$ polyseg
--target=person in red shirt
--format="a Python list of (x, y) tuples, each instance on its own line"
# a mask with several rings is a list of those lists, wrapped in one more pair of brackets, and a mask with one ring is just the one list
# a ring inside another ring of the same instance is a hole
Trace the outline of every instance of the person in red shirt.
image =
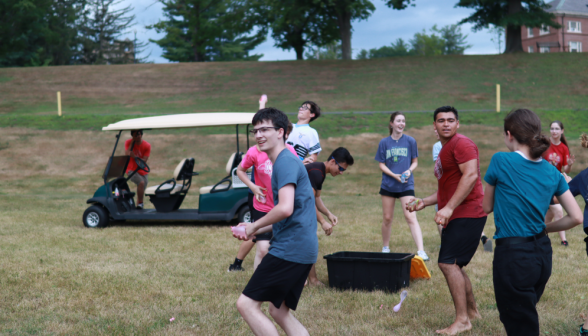
[[(554, 166), (555, 166), (557, 170), (568, 175), (575, 160), (575, 156), (570, 155), (569, 148), (564, 133), (564, 127), (562, 122), (555, 120), (550, 125), (550, 131), (551, 135), (550, 140), (551, 143), (549, 149), (541, 156), (546, 160)], [(563, 210), (561, 205), (556, 203), (552, 200), (548, 211), (545, 218), (545, 222), (549, 223), (563, 218)], [(560, 231), (559, 234), (561, 241), (561, 245), (567, 247), (569, 244), (566, 238), (565, 231)]]
[(406, 208), (410, 211), (418, 211), (438, 203), (439, 210), (435, 216), (436, 223), (443, 226), (440, 252), (438, 260), (438, 265), (445, 277), (454, 302), (456, 313), (455, 321), (447, 328), (435, 331), (440, 334), (454, 335), (472, 328), (470, 320), (481, 317), (478, 311), (474, 297), (471, 283), (463, 267), (467, 265), (477, 250), (487, 217), (483, 210), (482, 203), (484, 197), (479, 166), (479, 151), (473, 141), (457, 132), (459, 125), (457, 109), (450, 106), (443, 106), (434, 111), (434, 125), (442, 144), (442, 148), (436, 161), (434, 173), (438, 180), (438, 190), (430, 196), (423, 199), (410, 199)]
[[(127, 169), (127, 175), (130, 175), (138, 167), (134, 159), (136, 156), (146, 162), (147, 162), (149, 158), (151, 150), (151, 146), (146, 140), (142, 140), (143, 130), (132, 130), (131, 133), (132, 139), (127, 139), (125, 142), (125, 155), (129, 155), (131, 157)], [(148, 173), (141, 169), (129, 179), (137, 185), (137, 209), (144, 209), (143, 199), (144, 197), (144, 192), (148, 184)]]

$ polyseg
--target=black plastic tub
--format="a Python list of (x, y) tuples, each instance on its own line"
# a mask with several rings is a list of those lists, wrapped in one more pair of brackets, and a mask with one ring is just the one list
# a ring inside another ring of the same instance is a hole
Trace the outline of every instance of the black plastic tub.
[(379, 290), (394, 292), (409, 286), (411, 263), (414, 254), (406, 253), (353, 252), (343, 251), (323, 256), (327, 260), (327, 264), (329, 279), (329, 286), (343, 290), (352, 289), (372, 291)]

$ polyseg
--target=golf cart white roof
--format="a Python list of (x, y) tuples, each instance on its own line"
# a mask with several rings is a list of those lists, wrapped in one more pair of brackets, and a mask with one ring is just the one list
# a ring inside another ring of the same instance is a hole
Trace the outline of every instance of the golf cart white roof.
[(117, 131), (141, 129), (159, 129), (182, 128), (235, 125), (244, 125), (251, 124), (253, 117), (255, 113), (237, 112), (229, 112), (227, 113), (194, 113), (169, 115), (150, 117), (131, 119), (121, 121), (114, 123), (102, 128), (103, 131)]

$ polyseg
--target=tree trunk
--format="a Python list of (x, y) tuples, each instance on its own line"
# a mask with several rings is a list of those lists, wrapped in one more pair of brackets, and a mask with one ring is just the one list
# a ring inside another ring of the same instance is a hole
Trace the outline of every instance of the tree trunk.
[(296, 54), (296, 60), (303, 60), (303, 56), (304, 46), (302, 45), (296, 45), (294, 47)]
[(351, 35), (351, 13), (345, 9), (337, 10), (337, 17), (341, 40), (342, 58), (344, 60), (352, 60)]
[[(506, 40), (505, 53), (514, 53), (523, 52), (522, 44), (521, 31), (521, 26), (517, 25), (509, 24), (506, 28)], [(509, 0), (508, 5), (508, 16), (512, 16), (517, 14), (522, 11), (522, 5), (521, 0)]]

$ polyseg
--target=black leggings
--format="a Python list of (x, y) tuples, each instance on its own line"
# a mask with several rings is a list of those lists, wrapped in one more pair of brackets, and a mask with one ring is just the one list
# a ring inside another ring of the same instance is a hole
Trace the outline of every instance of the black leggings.
[(495, 296), (500, 319), (504, 326), (508, 335), (524, 336), (528, 335), (539, 336), (539, 319), (536, 307), (543, 293), (552, 271), (552, 251), (550, 239), (546, 236), (535, 241), (520, 244), (496, 246), (494, 254), (493, 267), (493, 277)]

